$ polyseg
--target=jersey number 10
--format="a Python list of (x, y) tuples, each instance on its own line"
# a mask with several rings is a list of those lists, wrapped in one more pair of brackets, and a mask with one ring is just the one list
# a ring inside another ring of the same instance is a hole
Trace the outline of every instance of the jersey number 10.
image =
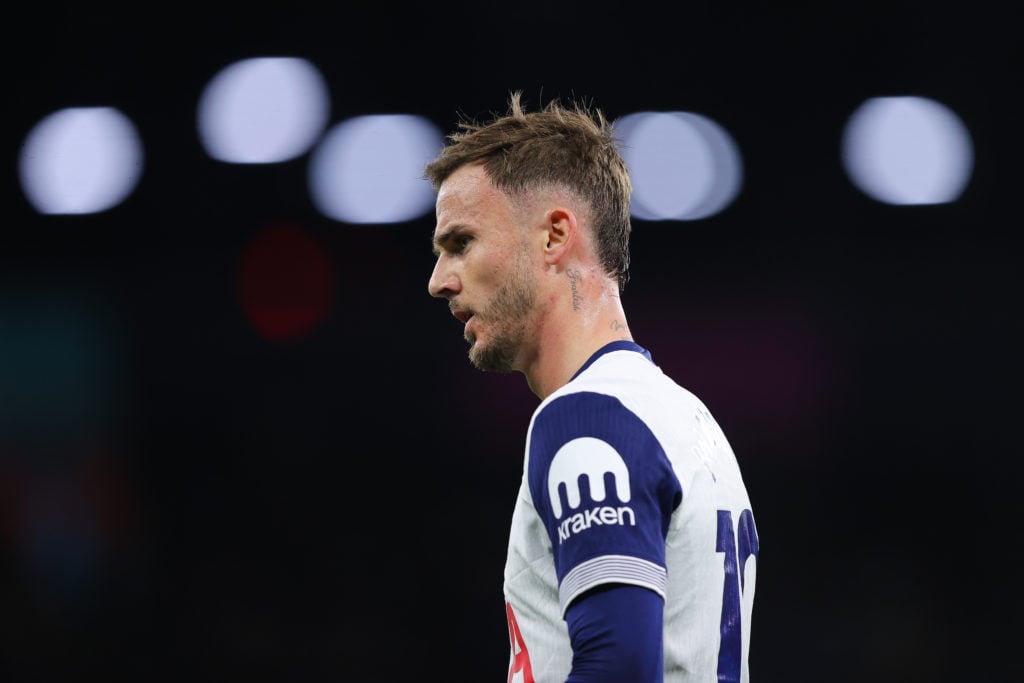
[(758, 539), (751, 510), (745, 508), (740, 515), (738, 525), (734, 527), (731, 511), (719, 509), (716, 551), (724, 554), (724, 576), (723, 599), (720, 626), (720, 644), (718, 660), (717, 677), (719, 683), (736, 683), (740, 680), (743, 650), (742, 637), (743, 633), (741, 597), (744, 590), (744, 570), (747, 559), (752, 555), (757, 559), (758, 551)]

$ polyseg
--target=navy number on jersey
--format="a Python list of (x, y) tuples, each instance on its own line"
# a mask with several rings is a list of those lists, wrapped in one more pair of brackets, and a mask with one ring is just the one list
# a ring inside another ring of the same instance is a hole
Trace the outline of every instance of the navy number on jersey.
[(750, 556), (754, 556), (755, 562), (758, 554), (758, 539), (751, 510), (744, 508), (739, 517), (739, 524), (734, 528), (732, 512), (727, 510), (719, 510), (716, 551), (724, 554), (724, 576), (723, 599), (720, 626), (721, 637), (718, 662), (717, 676), (719, 683), (732, 683), (740, 681), (743, 646), (743, 638), (741, 600), (744, 587), (745, 563)]

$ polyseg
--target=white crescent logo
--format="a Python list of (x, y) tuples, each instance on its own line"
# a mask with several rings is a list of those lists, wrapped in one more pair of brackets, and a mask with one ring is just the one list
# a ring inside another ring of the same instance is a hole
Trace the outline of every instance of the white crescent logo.
[(555, 517), (561, 519), (563, 512), (558, 490), (559, 484), (565, 484), (569, 506), (574, 509), (579, 507), (581, 498), (579, 479), (580, 475), (588, 477), (591, 496), (594, 502), (602, 501), (606, 498), (605, 475), (610, 472), (613, 476), (616, 494), (623, 503), (629, 502), (631, 494), (628, 470), (623, 460), (614, 448), (604, 441), (591, 437), (581, 437), (567, 443), (561, 447), (552, 460), (548, 475), (548, 491)]

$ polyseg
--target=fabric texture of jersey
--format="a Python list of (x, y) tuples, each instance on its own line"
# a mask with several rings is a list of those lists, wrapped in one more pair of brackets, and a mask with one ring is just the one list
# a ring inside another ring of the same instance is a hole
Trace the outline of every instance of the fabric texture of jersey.
[(649, 589), (664, 598), (664, 681), (748, 681), (747, 658), (758, 546), (750, 502), (732, 447), (704, 404), (662, 372), (645, 349), (629, 341), (610, 343), (595, 354), (567, 384), (543, 400), (533, 414), (527, 435), (523, 478), (513, 513), (504, 581), (511, 645), (509, 680), (530, 683), (562, 682), (570, 672), (573, 657), (564, 613), (573, 600), (593, 587), (619, 582)]

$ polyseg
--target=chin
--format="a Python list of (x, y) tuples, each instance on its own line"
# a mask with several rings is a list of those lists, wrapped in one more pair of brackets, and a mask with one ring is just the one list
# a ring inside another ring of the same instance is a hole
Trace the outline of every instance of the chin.
[(504, 349), (496, 349), (478, 344), (474, 344), (469, 351), (469, 358), (474, 367), (481, 370), (501, 373), (512, 372), (515, 368), (514, 357)]

